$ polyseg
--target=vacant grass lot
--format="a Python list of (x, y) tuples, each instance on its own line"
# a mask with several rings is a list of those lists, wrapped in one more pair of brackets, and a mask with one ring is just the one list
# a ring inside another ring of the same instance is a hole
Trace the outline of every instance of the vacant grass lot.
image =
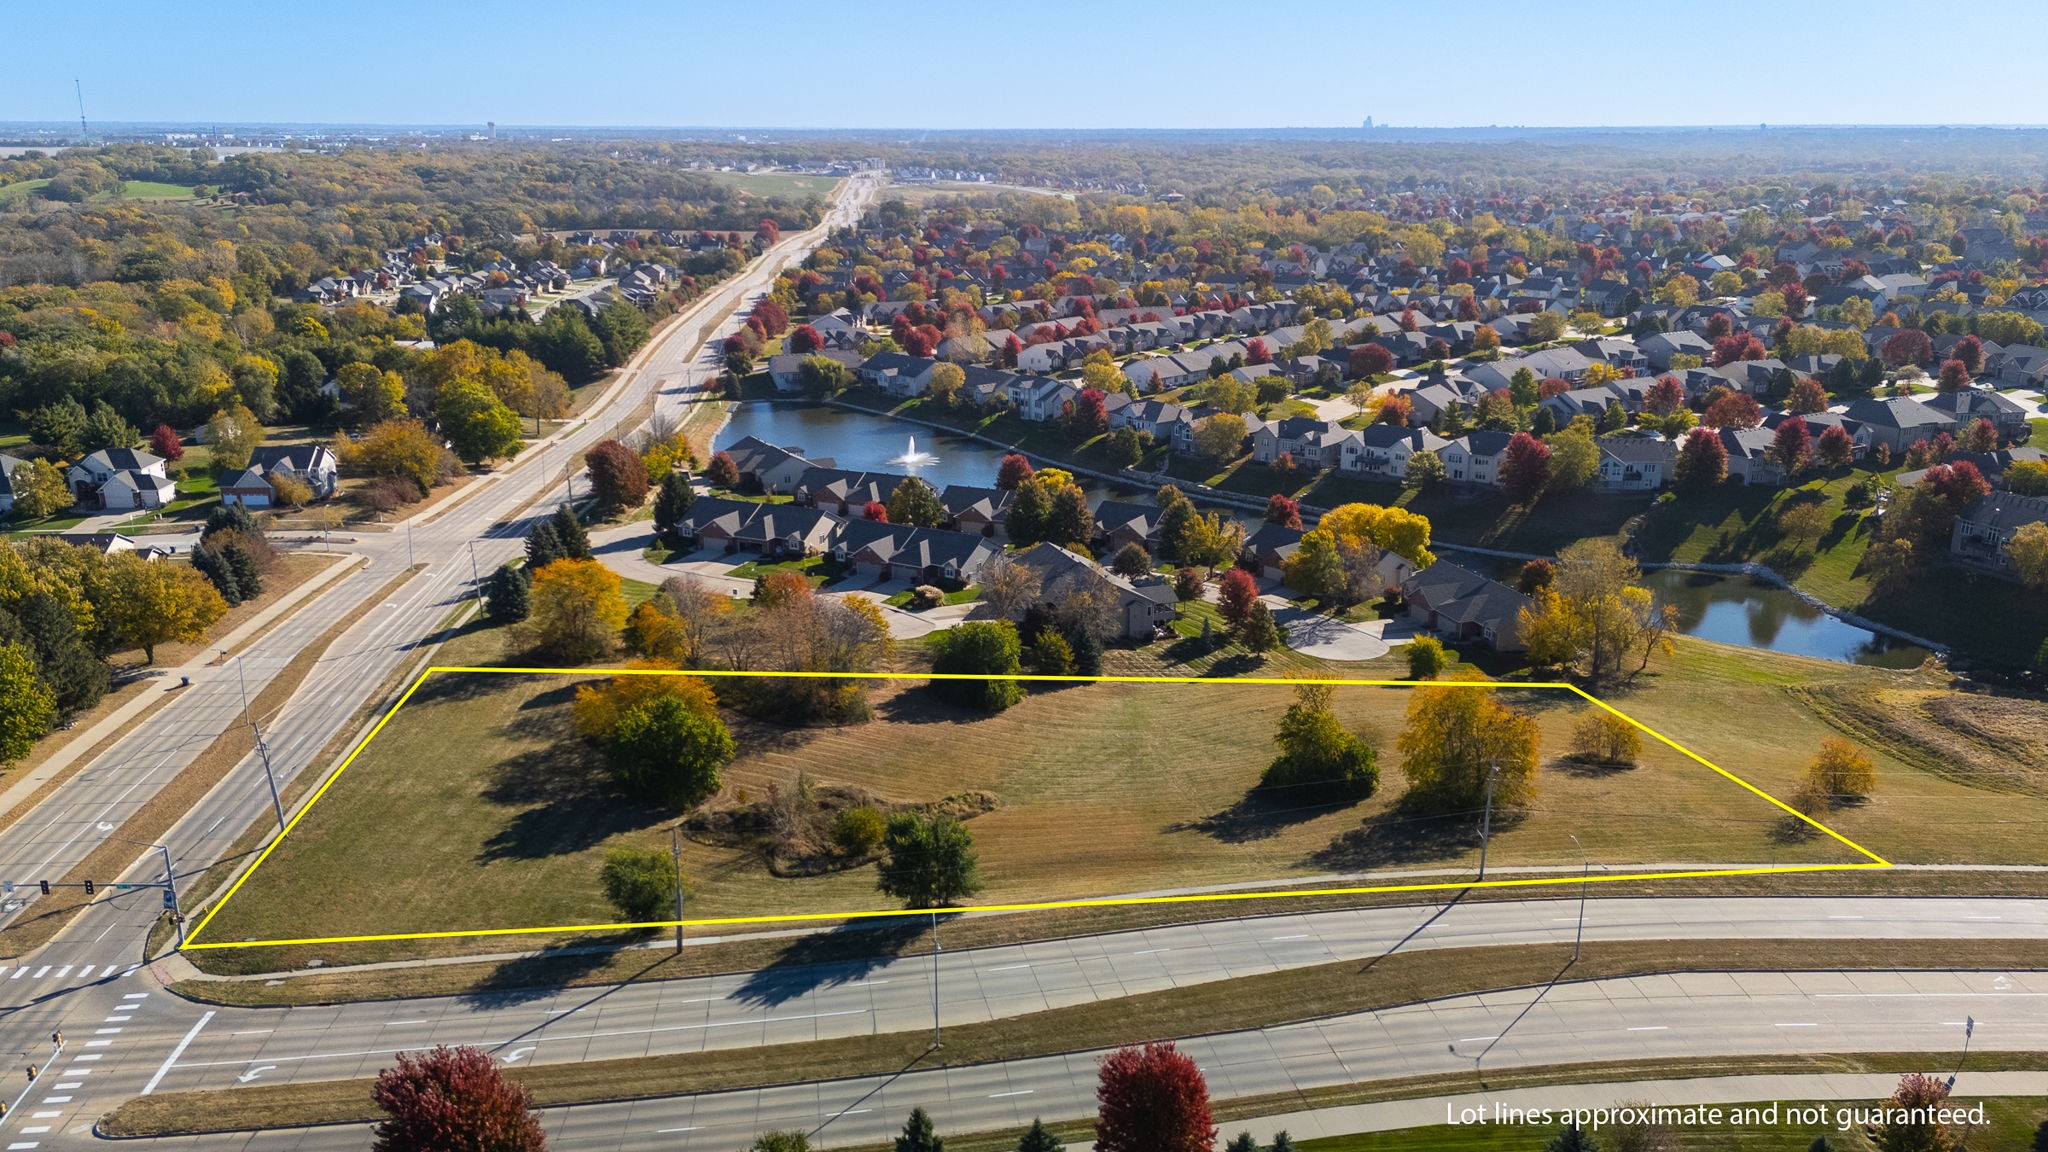
[[(1476, 817), (1417, 820), (1398, 807), (1402, 784), (1394, 745), (1410, 695), (1400, 688), (1341, 688), (1337, 703), (1348, 724), (1378, 732), (1385, 780), (1378, 796), (1348, 809), (1257, 804), (1246, 795), (1273, 754), (1271, 732), (1293, 693), (1279, 686), (1094, 684), (1037, 692), (1003, 716), (978, 718), (938, 705), (914, 679), (875, 687), (876, 720), (850, 728), (790, 729), (734, 718), (742, 755), (728, 768), (724, 802), (810, 781), (865, 787), (894, 802), (925, 802), (977, 788), (995, 792), (1002, 806), (971, 821), (991, 902), (1037, 901), (1401, 868), (1468, 870), (1477, 862)], [(448, 675), (426, 685), (205, 932), (213, 940), (589, 924), (615, 919), (597, 891), (598, 862), (613, 845), (666, 846), (671, 815), (622, 800), (597, 756), (567, 731), (573, 678)], [(1564, 693), (1513, 692), (1517, 703), (1538, 713), (1547, 749), (1537, 802), (1523, 818), (1496, 823), (1493, 863), (1579, 863), (1572, 833), (1599, 867), (1646, 863), (1849, 861), (1853, 855), (1830, 839), (1785, 837), (1783, 813), (1676, 753), (1653, 744), (1636, 770), (1597, 773), (1558, 759), (1583, 704)], [(1611, 696), (1625, 709), (1763, 788), (1788, 795), (1817, 742), (1836, 731), (1791, 691), (1825, 683), (1865, 689), (1915, 684), (1911, 676), (1687, 643), (1679, 659)], [(2035, 829), (2010, 796), (1879, 756), (1881, 788), (1870, 803), (1836, 814), (1842, 831), (1895, 858), (2028, 860)], [(770, 876), (756, 851), (686, 842), (692, 918), (884, 907), (870, 867), (797, 880)], [(491, 661), (490, 633), (480, 633), (442, 662)], [(1114, 655), (1118, 664), (1139, 664), (1164, 645)], [(357, 958), (413, 951), (382, 946), (348, 953)], [(467, 950), (503, 950), (504, 940), (465, 946)]]
[(783, 198), (799, 200), (813, 196), (822, 198), (828, 195), (839, 182), (839, 178), (827, 175), (779, 172), (742, 173), (736, 172), (711, 172), (710, 176), (717, 181), (754, 196)]

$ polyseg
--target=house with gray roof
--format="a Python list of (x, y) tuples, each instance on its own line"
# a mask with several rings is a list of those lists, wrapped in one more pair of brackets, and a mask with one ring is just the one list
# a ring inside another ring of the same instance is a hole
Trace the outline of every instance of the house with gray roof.
[(1054, 544), (1041, 542), (1013, 556), (1010, 562), (1033, 572), (1038, 577), (1039, 591), (1037, 605), (1019, 607), (1013, 619), (1021, 619), (1031, 606), (1044, 606), (1055, 610), (1081, 596), (1101, 596), (1112, 602), (1117, 637), (1139, 641), (1150, 638), (1176, 617), (1178, 600), (1169, 584), (1156, 576), (1133, 582), (1101, 568), (1089, 560)]
[(1453, 641), (1478, 641), (1499, 652), (1521, 651), (1520, 610), (1531, 602), (1529, 597), (1516, 590), (1454, 564), (1440, 560), (1407, 576), (1400, 584), (1407, 613), (1417, 624)]
[(2011, 572), (2010, 544), (2015, 534), (2029, 524), (2048, 523), (2048, 497), (2021, 496), (2003, 492), (1993, 492), (1959, 514), (1952, 528), (1950, 552), (1966, 562), (2007, 574)]

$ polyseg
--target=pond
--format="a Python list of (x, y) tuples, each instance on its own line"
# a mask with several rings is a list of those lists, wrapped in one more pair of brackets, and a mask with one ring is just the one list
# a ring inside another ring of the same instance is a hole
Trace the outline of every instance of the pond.
[[(751, 401), (737, 405), (726, 428), (714, 439), (719, 449), (750, 435), (814, 459), (830, 457), (837, 468), (918, 475), (940, 490), (951, 484), (993, 486), (1004, 451), (980, 442), (935, 429), (827, 405), (780, 401)], [(1101, 482), (1084, 476), (1077, 478), (1092, 504), (1106, 497), (1129, 500), (1150, 498), (1147, 489)], [(936, 459), (912, 465), (896, 462), (910, 450), (913, 438), (916, 452)]]
[(1914, 668), (1930, 654), (1925, 648), (1892, 639), (1828, 615), (1784, 589), (1757, 583), (1751, 579), (1666, 569), (1644, 575), (1644, 584), (1662, 601), (1678, 608), (1680, 630), (1687, 635), (1722, 643), (1845, 662), (1891, 668)]

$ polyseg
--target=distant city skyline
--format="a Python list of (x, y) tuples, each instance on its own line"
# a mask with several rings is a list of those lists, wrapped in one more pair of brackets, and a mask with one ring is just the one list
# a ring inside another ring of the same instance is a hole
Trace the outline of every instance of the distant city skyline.
[(1024, 15), (1008, 6), (877, 3), (661, 4), (630, 0), (603, 8), (603, 25), (555, 27), (576, 10), (532, 0), (441, 7), (363, 0), (340, 18), (294, 5), (218, 0), (203, 12), (121, 0), (84, 10), (43, 4), (10, 12), (10, 42), (23, 46), (0, 72), (0, 121), (77, 123), (76, 76), (91, 122), (252, 123), (479, 126), (802, 128), (888, 130), (1199, 128), (1391, 128), (2040, 123), (2024, 69), (1971, 70), (1965, 82), (1882, 87), (1867, 83), (1919, 33), (1993, 31), (2000, 40), (2026, 44), (2048, 29), (2048, 9), (2014, 0), (1979, 3), (1934, 28), (1927, 5), (1878, 0), (1842, 10), (1761, 0), (1727, 0), (1708, 9), (1568, 0), (1540, 8), (1482, 1), (1425, 9), (1313, 0), (1278, 10), (1212, 0), (1094, 4), (1049, 0)]

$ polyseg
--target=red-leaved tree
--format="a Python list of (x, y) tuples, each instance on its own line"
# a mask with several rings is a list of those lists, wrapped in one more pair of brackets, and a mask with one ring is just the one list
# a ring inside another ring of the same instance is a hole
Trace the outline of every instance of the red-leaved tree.
[(706, 479), (713, 487), (732, 488), (738, 485), (740, 477), (736, 464), (727, 452), (721, 450), (714, 454), (706, 468)]
[(823, 346), (822, 336), (812, 325), (806, 324), (797, 327), (791, 332), (788, 341), (789, 350), (794, 353), (811, 353), (820, 350)]
[(1508, 443), (1500, 468), (1500, 482), (1505, 493), (1516, 504), (1532, 503), (1549, 481), (1550, 450), (1543, 442), (1526, 432), (1517, 432)]
[(1891, 335), (1880, 345), (1880, 354), (1885, 363), (1894, 367), (1924, 363), (1933, 357), (1932, 344), (1926, 333), (1916, 329), (1905, 329)]
[(1762, 342), (1752, 333), (1733, 333), (1715, 340), (1708, 366), (1718, 367), (1741, 361), (1766, 359), (1768, 352)]
[(421, 1055), (401, 1053), (396, 1066), (381, 1072), (373, 1090), (373, 1099), (387, 1117), (372, 1130), (374, 1152), (542, 1152), (547, 1144), (531, 1094), (523, 1085), (506, 1079), (491, 1057), (476, 1047), (440, 1047)]
[(1361, 378), (1382, 375), (1392, 372), (1395, 365), (1393, 354), (1384, 346), (1374, 343), (1365, 343), (1351, 347), (1348, 354), (1347, 365), (1350, 377)]
[(151, 452), (173, 464), (183, 459), (184, 452), (179, 434), (167, 424), (160, 424), (152, 433), (150, 437)]
[(1726, 479), (1728, 454), (1720, 436), (1711, 429), (1697, 429), (1688, 436), (1680, 447), (1674, 466), (1674, 479), (1679, 486), (1692, 489), (1709, 488), (1720, 484)]
[(1747, 394), (1730, 390), (1719, 393), (1707, 406), (1701, 420), (1702, 425), (1712, 428), (1727, 428), (1742, 429), (1758, 427), (1762, 421), (1763, 411), (1755, 398)]
[(1271, 354), (1264, 339), (1254, 338), (1246, 342), (1245, 349), (1245, 362), (1250, 365), (1257, 365), (1271, 363)]
[(1770, 454), (1788, 476), (1796, 474), (1804, 468), (1812, 453), (1812, 439), (1809, 427), (1803, 419), (1795, 417), (1780, 423), (1774, 433)]
[(1095, 1126), (1098, 1152), (1211, 1152), (1217, 1129), (1211, 1118), (1206, 1082), (1196, 1061), (1168, 1041), (1118, 1049), (1101, 1060), (1098, 1090), (1099, 1111)]
[(1283, 526), (1287, 528), (1300, 529), (1302, 524), (1298, 501), (1282, 493), (1274, 493), (1269, 499), (1264, 516), (1265, 523)]
[(1841, 426), (1832, 426), (1825, 429), (1816, 440), (1815, 455), (1822, 466), (1829, 469), (1847, 468), (1853, 460), (1854, 450), (1853, 440)]
[(1389, 394), (1382, 399), (1376, 418), (1377, 422), (1398, 427), (1408, 427), (1413, 421), (1413, 403), (1408, 397), (1396, 394)]
[(612, 511), (637, 507), (644, 502), (649, 489), (648, 475), (644, 463), (639, 455), (617, 440), (605, 440), (594, 445), (585, 453), (585, 462), (593, 495), (601, 506)]
[(1665, 375), (1659, 377), (1651, 387), (1645, 399), (1645, 405), (1648, 411), (1657, 416), (1668, 416), (1685, 404), (1685, 392), (1683, 386), (1675, 376)]
[(1225, 622), (1233, 629), (1240, 627), (1249, 617), (1258, 599), (1257, 584), (1249, 573), (1239, 568), (1232, 568), (1224, 574), (1219, 585), (1218, 610)]
[(998, 489), (1012, 491), (1032, 476), (1034, 469), (1027, 457), (1019, 453), (1008, 453), (1003, 456), (999, 464), (995, 485)]
[(1941, 392), (1959, 392), (1969, 387), (1971, 382), (1971, 371), (1961, 360), (1952, 358), (1942, 363), (1938, 372), (1937, 387)]
[(1961, 337), (1950, 351), (1950, 357), (1963, 363), (1966, 369), (1973, 375), (1982, 370), (1983, 364), (1982, 340), (1977, 336), (1972, 334)]
[(1789, 392), (1785, 410), (1796, 415), (1804, 415), (1824, 412), (1828, 405), (1828, 396), (1823, 384), (1811, 377), (1803, 377), (1796, 381)]

